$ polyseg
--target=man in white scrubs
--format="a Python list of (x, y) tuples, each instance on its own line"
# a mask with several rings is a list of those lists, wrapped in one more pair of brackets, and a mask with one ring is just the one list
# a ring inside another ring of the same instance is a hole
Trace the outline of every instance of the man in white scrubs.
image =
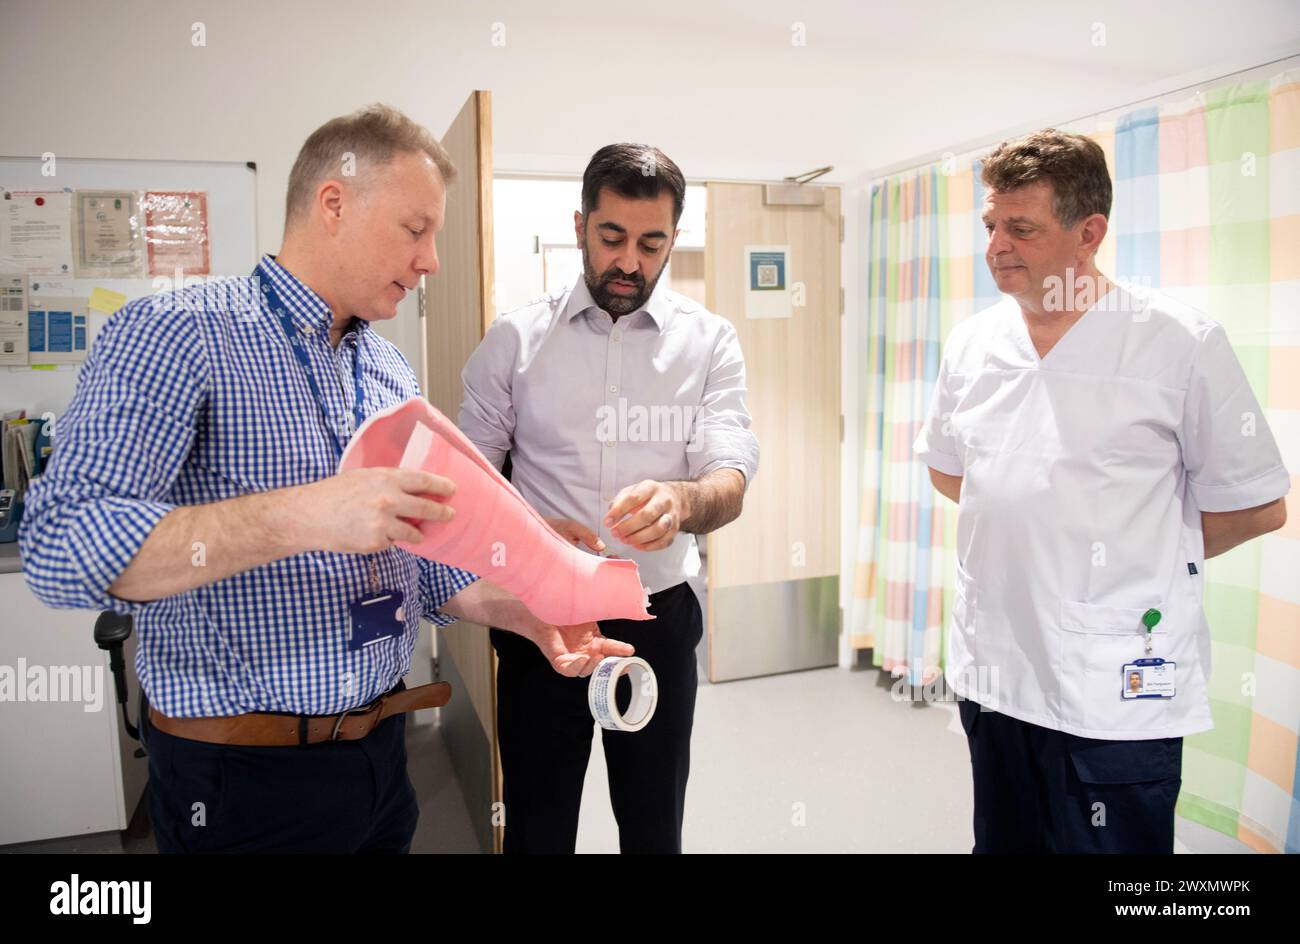
[(946, 678), (957, 694), (973, 762), (975, 852), (1171, 852), (1184, 737), (1213, 727), (1206, 692), (1211, 638), (1202, 608), (1204, 560), (1283, 525), (1289, 476), (1261, 410), (1222, 327), (1203, 314), (1157, 292), (1121, 286), (1097, 271), (1094, 257), (1107, 232), (1112, 186), (1101, 147), (1084, 137), (1047, 130), (1001, 144), (982, 165), (987, 262), (1004, 300), (959, 324), (948, 337), (928, 416), (913, 446), (939, 491), (959, 504), (955, 595), (948, 638)]

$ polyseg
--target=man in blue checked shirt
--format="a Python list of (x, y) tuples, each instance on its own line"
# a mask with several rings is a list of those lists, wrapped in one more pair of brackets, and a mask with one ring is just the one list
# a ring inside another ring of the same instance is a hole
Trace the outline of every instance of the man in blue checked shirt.
[(27, 583), (46, 605), (134, 612), (140, 643), (135, 666), (149, 699), (150, 811), (160, 851), (406, 852), (419, 819), (416, 798), (406, 772), (404, 712), (445, 702), (446, 685), (403, 688), (422, 615), (440, 626), (461, 618), (508, 629), (533, 641), (561, 675), (586, 676), (604, 656), (631, 654), (632, 646), (602, 637), (596, 624), (559, 628), (537, 621), (516, 598), (468, 573), (411, 555), (394, 544), (420, 540), (412, 519), (448, 520), (453, 481), (418, 470), (366, 469), (334, 474), (344, 446), (365, 416), (419, 394), (416, 379), (400, 352), (369, 325), (392, 316), (405, 293), (439, 268), (435, 245), (454, 168), (444, 150), (426, 130), (391, 108), (374, 106), (324, 124), (305, 143), (291, 172), (282, 251), (262, 259), (252, 280), (230, 280), (130, 303), (109, 320), (84, 365), (73, 400), (58, 426), (51, 466), (31, 487), (20, 541)]

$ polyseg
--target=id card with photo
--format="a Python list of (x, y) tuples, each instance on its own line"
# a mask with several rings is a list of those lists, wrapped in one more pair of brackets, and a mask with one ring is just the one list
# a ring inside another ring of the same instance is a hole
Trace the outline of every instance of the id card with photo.
[(1138, 659), (1122, 667), (1122, 685), (1121, 694), (1123, 699), (1164, 698), (1173, 698), (1176, 694), (1176, 663), (1158, 658)]

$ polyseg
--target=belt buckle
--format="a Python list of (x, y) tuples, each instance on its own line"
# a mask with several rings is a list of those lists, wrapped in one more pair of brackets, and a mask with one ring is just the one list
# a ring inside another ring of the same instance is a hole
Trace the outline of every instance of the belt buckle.
[(339, 732), (344, 721), (349, 715), (359, 715), (366, 714), (375, 709), (381, 708), (387, 696), (383, 695), (367, 705), (357, 708), (347, 710), (339, 714), (332, 730), (329, 740), (331, 742), (337, 741)]

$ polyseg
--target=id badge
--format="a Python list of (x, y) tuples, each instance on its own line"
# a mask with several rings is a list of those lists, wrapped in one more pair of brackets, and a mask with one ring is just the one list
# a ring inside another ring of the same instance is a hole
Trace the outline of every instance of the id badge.
[(1173, 698), (1176, 694), (1176, 663), (1158, 658), (1144, 658), (1124, 665), (1122, 669), (1122, 699)]
[(402, 592), (394, 590), (367, 594), (350, 604), (351, 624), (351, 636), (348, 649), (359, 650), (385, 640), (399, 636), (405, 631), (403, 605), (404, 598)]

